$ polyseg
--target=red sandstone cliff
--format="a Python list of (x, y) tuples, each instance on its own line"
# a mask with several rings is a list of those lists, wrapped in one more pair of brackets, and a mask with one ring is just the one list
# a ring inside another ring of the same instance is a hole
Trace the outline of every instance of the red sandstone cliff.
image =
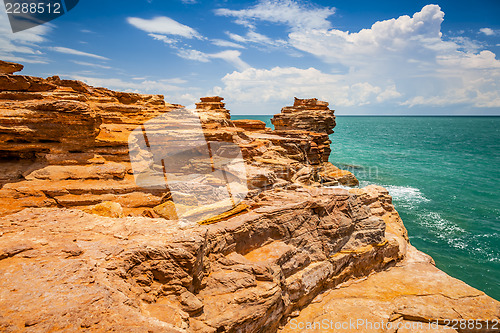
[[(500, 318), (500, 304), (483, 293), (439, 271), (429, 257), (413, 248), (408, 241), (406, 230), (385, 189), (375, 186), (348, 190), (325, 188), (321, 184), (357, 184), (355, 177), (325, 161), (330, 153), (328, 136), (335, 124), (335, 119), (327, 104), (313, 99), (297, 101), (272, 120), (277, 128), (274, 132), (257, 121), (232, 121), (220, 97), (205, 97), (197, 106), (206, 140), (237, 143), (243, 151), (250, 191), (244, 202), (248, 209), (209, 225), (173, 220), (165, 208), (172, 198), (163, 190), (142, 188), (135, 183), (128, 153), (128, 138), (131, 131), (143, 123), (180, 106), (166, 103), (161, 96), (124, 93), (89, 86), (77, 81), (12, 75), (23, 66), (0, 62), (0, 233), (0, 331), (11, 332), (95, 331), (144, 332), (251, 332), (301, 331), (294, 324), (327, 320), (338, 322), (354, 319), (397, 324), (435, 322), (439, 331), (470, 332), (465, 329), (444, 329), (450, 320), (479, 320), (483, 327), (473, 332), (492, 332), (491, 323)], [(354, 329), (339, 332), (384, 332), (376, 329)]]

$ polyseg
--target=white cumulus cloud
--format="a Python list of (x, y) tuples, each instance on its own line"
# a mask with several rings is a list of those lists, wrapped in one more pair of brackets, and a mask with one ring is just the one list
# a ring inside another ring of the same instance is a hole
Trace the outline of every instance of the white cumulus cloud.
[[(500, 62), (492, 52), (484, 49), (483, 44), (464, 38), (444, 39), (440, 29), (445, 15), (438, 5), (427, 5), (412, 16), (404, 15), (397, 18), (376, 22), (369, 28), (354, 32), (344, 31), (337, 29), (325, 29), (323, 25), (300, 30), (292, 30), (289, 36), (288, 44), (301, 51), (315, 56), (323, 62), (322, 70), (311, 68), (306, 69), (296, 68), (251, 69), (226, 75), (223, 79), (224, 86), (216, 88), (227, 95), (242, 100), (280, 100), (284, 102), (291, 100), (293, 96), (316, 97), (328, 100), (335, 105), (349, 107), (373, 105), (393, 107), (410, 106), (449, 106), (461, 104), (473, 107), (500, 107)], [(246, 40), (244, 36), (230, 35), (233, 40), (242, 42)], [(239, 18), (254, 17), (245, 11)]]
[(246, 104), (257, 110), (261, 107), (272, 106), (276, 108), (292, 101), (294, 97), (306, 98), (313, 97), (328, 101), (337, 107), (366, 105), (376, 102), (384, 102), (401, 96), (394, 85), (389, 83), (383, 86), (374, 85), (368, 82), (349, 82), (344, 75), (324, 73), (314, 68), (302, 69), (294, 67), (276, 67), (268, 70), (264, 69), (249, 68), (240, 72), (235, 72), (225, 75), (222, 80), (224, 86), (215, 88), (214, 92), (222, 95), (240, 104), (238, 109), (244, 109)]

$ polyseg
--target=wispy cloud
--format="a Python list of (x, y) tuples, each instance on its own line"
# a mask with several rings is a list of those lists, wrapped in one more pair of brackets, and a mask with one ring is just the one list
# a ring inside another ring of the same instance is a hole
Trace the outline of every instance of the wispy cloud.
[(109, 60), (111, 59), (102, 56), (77, 50), (65, 47), (51, 47), (47, 48), (49, 49), (56, 52), (67, 54), (81, 56), (89, 57), (102, 60)]
[(154, 34), (155, 33), (151, 33), (147, 35), (153, 38), (153, 39), (161, 41), (167, 44), (171, 44), (172, 45), (178, 42), (178, 40), (168, 37), (164, 35)]
[(118, 78), (105, 78), (93, 77), (77, 75), (71, 75), (71, 78), (82, 81), (93, 86), (100, 86), (112, 89), (139, 92), (161, 93), (163, 92), (178, 91), (182, 89), (177, 86), (160, 81), (156, 80), (143, 80), (140, 78), (134, 81), (128, 81)]
[(216, 15), (231, 17), (236, 17), (235, 23), (241, 24), (253, 29), (256, 21), (266, 21), (274, 23), (279, 23), (288, 25), (294, 31), (305, 29), (329, 29), (331, 25), (327, 18), (335, 13), (335, 8), (331, 7), (318, 7), (301, 1), (289, 0), (261, 0), (254, 6), (246, 9), (234, 10), (223, 8), (215, 10)]
[(148, 33), (166, 35), (172, 35), (184, 37), (190, 39), (195, 38), (200, 39), (204, 38), (194, 29), (188, 26), (178, 22), (168, 17), (162, 16), (158, 16), (151, 19), (146, 19), (134, 17), (128, 17), (127, 22), (133, 26)]
[(239, 70), (244, 70), (250, 68), (250, 66), (240, 58), (242, 52), (235, 50), (228, 50), (216, 53), (205, 53), (198, 50), (190, 49), (180, 49), (177, 54), (181, 57), (190, 60), (198, 61), (203, 62), (208, 62), (212, 59), (221, 59), (233, 65)]
[(46, 36), (54, 26), (50, 24), (45, 24), (30, 29), (15, 33), (12, 32), (7, 15), (4, 10), (0, 10), (0, 59), (10, 61), (14, 61), (26, 63), (47, 63), (48, 61), (40, 50), (40, 45), (47, 42)]
[(255, 5), (246, 9), (236, 10), (221, 8), (214, 11), (216, 15), (236, 18), (235, 23), (248, 27), (248, 31), (243, 35), (227, 31), (225, 32), (233, 41), (244, 44), (253, 44), (253, 46), (266, 50), (270, 50), (278, 48), (288, 48), (287, 41), (270, 37), (258, 32), (257, 24), (261, 22), (269, 22), (278, 24), (282, 24), (288, 27), (289, 31), (298, 31), (316, 29), (329, 29), (331, 25), (327, 18), (335, 13), (334, 7), (321, 7), (312, 5), (303, 1), (289, 0), (261, 0)]
[(244, 69), (250, 68), (250, 66), (240, 58), (241, 54), (242, 53), (236, 50), (227, 50), (217, 53), (216, 53), (208, 55), (212, 58), (221, 59), (233, 65), (238, 69), (241, 70), (246, 70)]
[(177, 53), (178, 56), (185, 59), (197, 61), (202, 62), (209, 62), (209, 55), (203, 52), (197, 50), (191, 49), (180, 49)]
[[(208, 53), (204, 52), (184, 46), (179, 46), (180, 40), (170, 36), (181, 37), (191, 39), (195, 38), (204, 41), (208, 40), (192, 28), (175, 21), (167, 17), (156, 17), (148, 20), (137, 18), (128, 18), (127, 21), (134, 26), (149, 33), (148, 35), (154, 39), (163, 42), (171, 47), (179, 57), (190, 60), (208, 63), (213, 59), (221, 59), (233, 65), (239, 70), (243, 70), (251, 67), (240, 58), (241, 52), (234, 50), (227, 50), (216, 53)], [(236, 48), (244, 48), (242, 45), (229, 41), (217, 39), (212, 39), (211, 43), (218, 46)]]
[(264, 46), (271, 47), (285, 47), (288, 43), (287, 41), (279, 39), (278, 40), (274, 40), (267, 36), (256, 32), (252, 30), (250, 30), (243, 36), (229, 32), (226, 32), (229, 38), (237, 42), (244, 43), (251, 43)]
[(217, 46), (224, 47), (236, 48), (240, 48), (244, 49), (245, 47), (241, 45), (230, 41), (218, 39), (214, 39), (210, 41), (215, 45)]
[(72, 60), (72, 62), (78, 65), (86, 66), (96, 68), (106, 69), (110, 69), (113, 67), (97, 64), (87, 62), (79, 61)]

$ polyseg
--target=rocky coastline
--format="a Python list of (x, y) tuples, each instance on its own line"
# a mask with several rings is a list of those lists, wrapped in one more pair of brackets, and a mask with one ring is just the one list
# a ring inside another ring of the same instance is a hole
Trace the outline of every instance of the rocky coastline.
[(132, 131), (151, 119), (183, 107), (163, 101), (163, 96), (118, 92), (56, 77), (42, 78), (14, 74), (23, 69), (22, 65), (0, 61), (0, 277), (0, 332), (13, 332), (266, 332), (499, 332), (500, 302), (439, 270), (430, 257), (414, 248), (409, 242), (407, 232), (387, 190), (373, 185), (360, 188), (354, 175), (327, 162), (331, 152), (329, 135), (335, 127), (335, 117), (327, 102), (310, 99), (297, 99), (273, 117), (274, 131), (258, 120), (232, 120), (221, 96), (204, 97), (195, 105), (206, 141), (233, 143), (240, 148), (245, 164), (248, 191), (239, 210), (219, 216), (208, 223), (184, 223), (172, 211), (172, 195), (163, 189), (138, 187), (129, 153), (129, 138)]

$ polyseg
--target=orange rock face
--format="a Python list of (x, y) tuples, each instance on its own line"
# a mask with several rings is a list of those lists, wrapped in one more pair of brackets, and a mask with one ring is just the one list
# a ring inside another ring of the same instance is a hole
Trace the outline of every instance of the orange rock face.
[[(86, 329), (97, 331), (117, 330), (129, 332), (135, 329), (156, 331), (191, 332), (241, 331), (245, 332), (276, 331), (282, 319), (309, 302), (324, 289), (356, 276), (364, 275), (387, 266), (400, 259), (403, 253), (394, 237), (386, 240), (384, 221), (363, 209), (363, 202), (345, 190), (333, 189), (297, 191), (283, 190), (264, 191), (258, 199), (249, 201), (254, 207), (251, 212), (206, 226), (193, 224), (180, 228), (176, 221), (146, 218), (109, 218), (73, 210), (54, 208), (32, 208), (0, 219), (0, 271), (5, 278), (0, 279), (0, 289), (9, 294), (0, 300), (0, 326), (3, 331), (19, 331), (28, 326), (44, 332), (60, 329), (71, 331)], [(102, 215), (116, 209), (109, 204), (92, 208)]]
[(406, 259), (394, 267), (370, 276), (366, 280), (348, 282), (319, 296), (306, 308), (288, 322), (279, 332), (310, 332), (306, 327), (322, 324), (326, 331), (333, 329), (337, 332), (353, 333), (360, 332), (374, 333), (385, 332), (498, 332), (498, 320), (500, 316), (500, 307), (498, 302), (461, 281), (453, 278), (436, 268), (432, 263), (432, 259), (410, 246)]
[[(311, 99), (301, 99), (295, 98), (294, 105), (282, 108), (281, 113), (274, 116), (271, 120), (275, 128), (276, 134), (289, 138), (302, 138), (304, 149), (311, 164), (319, 164), (323, 162), (327, 162), (331, 151), (330, 146), (331, 142), (328, 135), (333, 133), (333, 129), (336, 125), (335, 120), (334, 111), (328, 108), (328, 103), (323, 101), (319, 101), (315, 98)], [(305, 131), (315, 133), (311, 138)]]

